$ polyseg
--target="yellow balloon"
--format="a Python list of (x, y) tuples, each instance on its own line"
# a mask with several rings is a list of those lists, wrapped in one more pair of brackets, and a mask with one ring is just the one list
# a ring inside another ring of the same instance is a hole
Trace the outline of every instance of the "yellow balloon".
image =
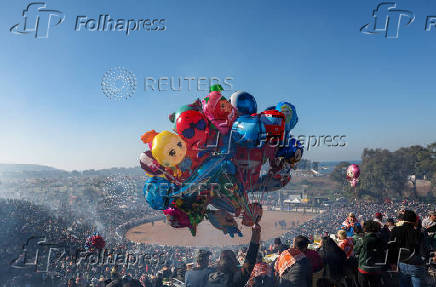
[(153, 138), (152, 145), (152, 155), (162, 166), (167, 167), (173, 167), (177, 165), (185, 158), (186, 152), (186, 144), (179, 135), (172, 133), (168, 131), (162, 131)]

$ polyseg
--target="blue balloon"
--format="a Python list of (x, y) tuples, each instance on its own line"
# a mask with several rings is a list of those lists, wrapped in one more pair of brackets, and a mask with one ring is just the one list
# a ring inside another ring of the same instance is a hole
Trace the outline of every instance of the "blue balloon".
[(281, 157), (289, 159), (293, 159), (298, 162), (301, 158), (303, 154), (304, 148), (301, 143), (301, 142), (297, 140), (294, 138), (290, 138), (285, 147), (283, 147), (279, 148), (276, 154), (276, 157)]
[(261, 148), (266, 141), (266, 130), (264, 125), (261, 121), (259, 116), (242, 115), (237, 118), (232, 127), (232, 142), (239, 145), (247, 147), (256, 147)]
[(254, 186), (252, 192), (271, 192), (276, 191), (282, 188), (287, 185), (288, 181), (285, 181), (280, 177), (275, 176), (271, 174), (265, 174), (260, 177), (258, 181)]
[(144, 195), (146, 199), (146, 201), (150, 206), (152, 208), (156, 210), (162, 210), (167, 209), (171, 201), (171, 194), (174, 188), (174, 184), (162, 177), (155, 176), (148, 179), (145, 184), (143, 190)]
[(186, 179), (187, 185), (183, 185), (175, 192), (172, 194), (175, 195), (181, 193), (186, 193), (195, 190), (195, 186), (200, 184), (204, 184), (219, 177), (220, 173), (225, 172), (233, 176), (236, 172), (236, 169), (234, 165), (227, 157), (231, 156), (231, 154), (221, 154), (209, 158), (204, 161), (198, 168), (196, 168), (188, 179)]
[(276, 106), (276, 110), (285, 114), (286, 120), (285, 130), (287, 135), (291, 129), (292, 130), (298, 122), (298, 117), (295, 106), (291, 104), (288, 102), (279, 102)]
[(249, 115), (257, 113), (257, 104), (255, 98), (250, 94), (246, 92), (242, 91), (238, 91), (234, 93), (233, 93), (231, 97), (231, 104), (237, 109), (238, 113), (238, 115)]

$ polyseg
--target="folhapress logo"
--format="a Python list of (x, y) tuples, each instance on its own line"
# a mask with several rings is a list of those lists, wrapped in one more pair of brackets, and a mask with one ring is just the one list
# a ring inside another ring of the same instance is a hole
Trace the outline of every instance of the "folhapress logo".
[[(121, 32), (128, 36), (137, 31), (150, 31), (150, 33), (156, 31), (165, 31), (167, 28), (165, 18), (147, 17), (130, 19), (113, 17), (108, 14), (101, 14), (96, 17), (80, 16), (75, 17), (76, 21), (74, 27), (72, 27), (74, 32)], [(35, 38), (48, 38), (49, 29), (60, 24), (64, 21), (65, 16), (61, 11), (57, 10), (47, 9), (47, 4), (44, 2), (31, 2), (22, 13), (23, 18), (21, 22), (12, 26), (10, 32), (20, 35), (33, 33)]]
[(50, 28), (56, 26), (60, 24), (64, 21), (65, 17), (61, 11), (49, 9), (46, 9), (47, 5), (43, 2), (32, 2), (24, 9), (22, 14), (23, 18), (22, 22), (15, 25), (10, 28), (10, 32), (17, 34), (29, 34), (33, 33), (35, 38), (48, 38)]
[(373, 10), (373, 17), (372, 22), (363, 26), (360, 30), (363, 34), (373, 34), (384, 33), (386, 38), (398, 38), (401, 25), (407, 26), (411, 24), (415, 19), (413, 12), (406, 10), (396, 9), (397, 7), (396, 3), (390, 2), (384, 2), (379, 4), (375, 10)]

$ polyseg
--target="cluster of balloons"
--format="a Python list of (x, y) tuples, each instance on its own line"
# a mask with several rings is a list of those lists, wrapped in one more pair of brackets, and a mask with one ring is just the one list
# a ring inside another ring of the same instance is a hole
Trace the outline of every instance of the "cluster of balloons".
[(104, 248), (106, 244), (104, 239), (100, 234), (96, 233), (92, 234), (94, 235), (89, 236), (86, 240), (85, 245), (85, 249), (89, 251), (100, 250), (104, 249)]
[[(222, 94), (220, 85), (210, 86), (210, 93), (202, 100), (198, 99), (193, 103), (181, 107), (168, 117), (173, 125), (173, 131), (158, 132), (151, 130), (141, 136), (142, 142), (146, 145), (146, 149), (140, 156), (140, 165), (150, 177), (144, 187), (144, 193), (148, 204), (154, 209), (163, 211), (172, 227), (179, 228), (188, 227), (194, 237), (199, 223), (206, 219), (215, 227), (232, 237), (236, 234), (242, 236), (236, 220), (241, 216), (243, 225), (252, 226), (262, 213), (261, 200), (254, 201), (250, 195), (279, 190), (291, 180), (290, 171), (301, 158), (303, 153), (303, 145), (292, 137), (290, 132), (298, 122), (298, 118), (295, 107), (287, 102), (281, 102), (258, 113), (256, 100), (251, 94), (241, 91), (235, 92), (228, 101)], [(261, 175), (262, 167), (268, 171)]]
[(357, 183), (359, 182), (360, 170), (360, 169), (359, 165), (355, 164), (352, 164), (347, 168), (346, 173), (346, 180), (350, 183), (351, 187), (356, 187)]

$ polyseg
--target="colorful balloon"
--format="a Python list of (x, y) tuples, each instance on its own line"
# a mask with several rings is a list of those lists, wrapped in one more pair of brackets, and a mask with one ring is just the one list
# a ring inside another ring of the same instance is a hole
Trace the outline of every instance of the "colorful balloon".
[(222, 86), (218, 84), (210, 87), (210, 92), (202, 101), (198, 100), (191, 104), (180, 107), (176, 112), (170, 115), (170, 121), (174, 123), (174, 129), (177, 134), (167, 131), (159, 133), (153, 130), (144, 134), (141, 139), (146, 145), (146, 150), (142, 152), (139, 159), (141, 167), (150, 177), (143, 188), (146, 201), (151, 208), (162, 211), (168, 220), (169, 225), (175, 228), (188, 228), (195, 237), (198, 224), (206, 218), (215, 227), (232, 237), (236, 234), (243, 236), (238, 227), (239, 218), (242, 218), (242, 225), (253, 226), (262, 214), (262, 207), (251, 192), (270, 192), (284, 187), (291, 179), (291, 170), (302, 157), (303, 149), (301, 143), (290, 136), (290, 131), (299, 120), (294, 106), (287, 102), (281, 102), (258, 114), (256, 100), (251, 94), (241, 91), (234, 93), (229, 101), (221, 95)]
[(237, 147), (234, 159), (233, 160), (237, 168), (237, 178), (243, 185), (245, 191), (251, 191), (258, 180), (260, 175), (260, 171), (262, 166), (262, 153), (261, 149), (255, 148)]
[(257, 104), (255, 98), (250, 94), (244, 91), (238, 91), (234, 93), (233, 93), (231, 97), (231, 102), (232, 106), (236, 108), (238, 115), (249, 115), (257, 113)]
[(104, 248), (106, 244), (104, 238), (98, 233), (94, 233), (93, 235), (89, 236), (86, 240), (85, 245), (85, 249), (90, 251), (94, 251), (95, 249), (100, 250), (104, 249)]
[(277, 158), (284, 158), (294, 167), (296, 163), (300, 161), (303, 155), (304, 148), (301, 143), (301, 142), (295, 139), (296, 138), (292, 138), (288, 140), (287, 146), (279, 148), (276, 155)]
[(216, 228), (222, 230), (224, 234), (228, 234), (233, 238), (235, 234), (242, 238), (242, 234), (238, 227), (237, 223), (232, 215), (223, 210), (208, 210), (207, 212), (207, 216), (211, 224)]
[(220, 84), (214, 84), (216, 85), (212, 85), (209, 90), (209, 92), (217, 91), (220, 92), (224, 90)]
[(153, 158), (157, 160), (158, 163), (165, 167), (174, 167), (178, 165), (184, 158), (186, 154), (186, 144), (179, 135), (172, 133), (168, 131), (163, 131), (160, 133), (158, 133), (153, 130), (144, 134), (141, 138), (144, 143), (152, 143), (152, 154)]
[(265, 128), (267, 140), (269, 141), (269, 145), (274, 145), (272, 144), (278, 145), (283, 142), (285, 131), (286, 118), (284, 114), (275, 110), (267, 110), (262, 112), (260, 116), (260, 120)]
[(171, 182), (166, 179), (162, 177), (154, 176), (156, 177), (150, 177), (146, 182), (144, 186), (143, 191), (146, 201), (150, 207), (156, 210), (162, 210), (167, 209), (170, 203), (171, 199), (171, 195), (175, 186)]
[(169, 118), (170, 122), (174, 123), (174, 128), (175, 128), (177, 120), (181, 113), (191, 110), (198, 111), (202, 112), (202, 105), (200, 100), (198, 98), (196, 101), (191, 104), (182, 106), (178, 109), (177, 110), (176, 112), (169, 114)]
[(197, 150), (206, 143), (209, 131), (208, 121), (204, 115), (200, 112), (192, 110), (188, 110), (180, 114), (176, 122), (176, 131), (186, 143), (188, 150)]
[(359, 165), (355, 164), (350, 164), (352, 165), (348, 166), (346, 173), (346, 178), (349, 183), (350, 183), (351, 187), (355, 187), (359, 181), (360, 172), (360, 168)]
[(243, 216), (242, 223), (244, 226), (253, 227), (256, 222), (256, 220), (260, 220), (263, 214), (263, 210), (261, 204), (257, 202), (253, 202), (255, 203), (250, 203), (246, 209), (245, 210)]
[(283, 113), (285, 115), (286, 119), (286, 133), (289, 134), (290, 130), (292, 130), (298, 122), (298, 117), (295, 106), (287, 102), (279, 102), (276, 106), (276, 110)]
[(191, 228), (192, 226), (189, 219), (188, 215), (176, 207), (171, 207), (163, 211), (164, 215), (166, 216), (169, 224), (171, 226), (174, 228), (182, 228), (187, 227)]
[(265, 127), (261, 121), (259, 115), (252, 115), (254, 116), (246, 115), (242, 115), (237, 118), (232, 127), (232, 142), (237, 145), (248, 147), (253, 147), (261, 148), (266, 141), (266, 132)]
[(237, 116), (236, 110), (226, 98), (222, 96), (219, 91), (212, 91), (209, 95), (202, 100), (203, 107), (203, 111), (205, 115), (209, 120), (212, 124), (214, 128), (218, 129), (221, 134), (226, 135), (229, 131), (231, 127)]

